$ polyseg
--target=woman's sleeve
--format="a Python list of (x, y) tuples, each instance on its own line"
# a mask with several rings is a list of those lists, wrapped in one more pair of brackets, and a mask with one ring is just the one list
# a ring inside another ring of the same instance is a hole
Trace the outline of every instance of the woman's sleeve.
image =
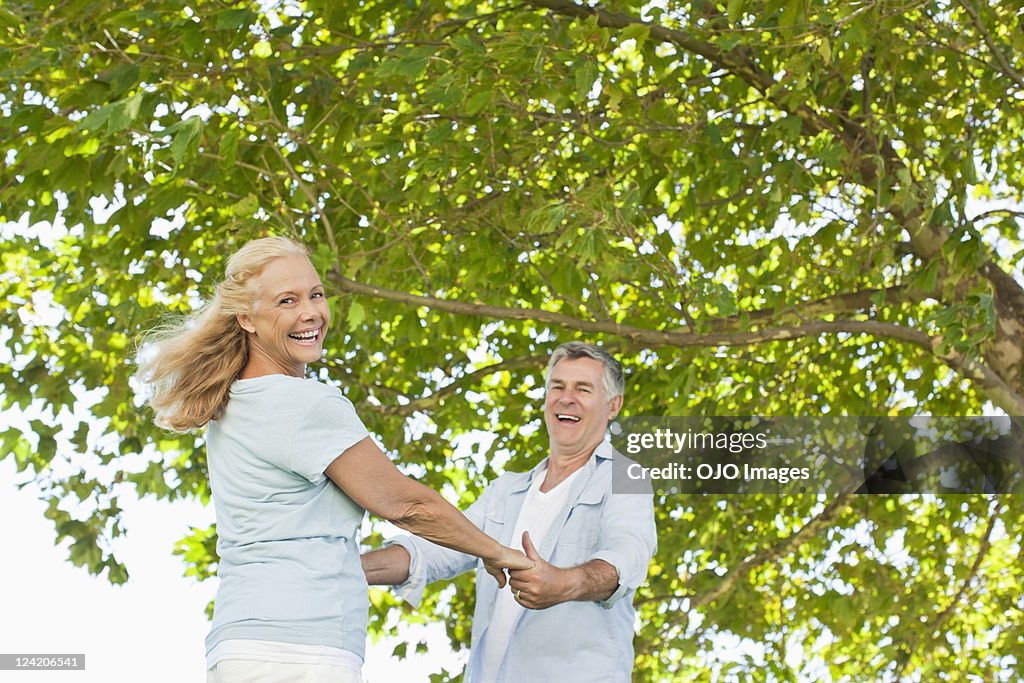
[(288, 452), (289, 468), (312, 483), (319, 484), (326, 476), (324, 472), (328, 465), (349, 448), (370, 435), (359, 418), (351, 402), (335, 388), (322, 385), (322, 389), (312, 399), (312, 405), (296, 426)]

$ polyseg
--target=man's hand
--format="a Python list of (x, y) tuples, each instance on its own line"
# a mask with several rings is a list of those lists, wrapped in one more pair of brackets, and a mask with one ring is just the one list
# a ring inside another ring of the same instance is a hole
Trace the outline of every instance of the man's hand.
[(542, 559), (529, 537), (529, 532), (523, 532), (522, 544), (527, 556), (534, 564), (533, 568), (510, 571), (510, 587), (518, 603), (524, 607), (531, 609), (544, 609), (572, 599), (570, 594), (572, 586), (571, 571), (558, 568)]
[(498, 555), (492, 558), (483, 558), (485, 570), (495, 578), (500, 588), (504, 588), (506, 581), (505, 568), (512, 571), (521, 570), (529, 570), (535, 563), (520, 551), (509, 547), (501, 546)]
[(510, 587), (518, 603), (529, 609), (544, 609), (564, 602), (575, 601), (598, 601), (605, 600), (612, 596), (619, 584), (618, 570), (603, 559), (595, 559), (578, 566), (569, 568), (560, 568), (543, 560), (532, 543), (528, 532), (524, 532), (522, 540), (526, 556), (536, 565), (531, 569), (510, 571)]

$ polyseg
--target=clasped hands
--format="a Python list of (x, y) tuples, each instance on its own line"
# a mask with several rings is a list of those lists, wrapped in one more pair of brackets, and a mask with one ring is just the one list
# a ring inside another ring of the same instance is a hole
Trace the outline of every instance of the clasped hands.
[(534, 561), (527, 556), (522, 551), (505, 546), (499, 545), (498, 553), (495, 557), (487, 558), (482, 558), (485, 570), (495, 578), (501, 588), (505, 587), (507, 580), (505, 570), (514, 571), (531, 569), (534, 565)]
[(505, 569), (508, 569), (508, 584), (517, 602), (525, 608), (540, 610), (567, 601), (570, 587), (568, 572), (545, 561), (539, 554), (531, 540), (528, 531), (523, 532), (522, 543), (525, 553), (504, 546), (500, 556), (484, 563), (485, 569), (497, 580), (500, 589), (506, 586)]
[[(530, 566), (511, 567), (509, 571), (509, 586), (517, 602), (525, 608), (539, 610), (567, 601), (567, 594), (570, 587), (568, 572), (549, 563), (541, 557), (531, 540), (528, 532), (523, 532), (522, 545)], [(499, 579), (499, 586), (504, 588), (504, 582)]]

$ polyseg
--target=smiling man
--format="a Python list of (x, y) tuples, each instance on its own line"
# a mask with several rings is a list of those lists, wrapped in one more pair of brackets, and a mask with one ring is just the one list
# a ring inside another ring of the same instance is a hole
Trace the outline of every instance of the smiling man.
[(415, 537), (398, 537), (391, 546), (362, 555), (363, 568), (370, 584), (398, 585), (399, 594), (412, 605), (418, 605), (426, 584), (477, 568), (476, 600), (470, 657), (465, 676), (466, 683), (518, 683), (524, 681), (556, 681), (560, 683), (629, 682), (633, 666), (634, 591), (644, 580), (657, 543), (651, 494), (612, 493), (613, 458), (622, 458), (605, 438), (607, 426), (622, 408), (624, 383), (621, 365), (599, 346), (572, 341), (557, 348), (548, 363), (544, 417), (549, 437), (549, 456), (528, 473), (506, 473), (487, 488), (465, 514), (486, 533), (506, 545), (520, 547), (535, 564), (530, 570), (510, 571), (509, 589), (499, 590), (494, 582), (481, 580), (477, 558), (452, 551)]

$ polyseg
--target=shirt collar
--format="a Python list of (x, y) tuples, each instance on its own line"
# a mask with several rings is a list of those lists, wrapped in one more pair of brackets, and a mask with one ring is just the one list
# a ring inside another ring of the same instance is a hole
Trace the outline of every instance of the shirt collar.
[[(587, 461), (580, 469), (587, 469), (592, 470), (597, 467), (597, 459), (612, 459), (614, 452), (610, 439), (606, 436), (604, 440), (595, 448), (591, 456)], [(550, 455), (528, 472), (522, 487), (518, 487), (514, 490), (525, 490), (529, 488), (535, 476), (542, 475), (547, 471)]]
[(606, 436), (604, 440), (596, 447), (593, 455), (602, 459), (613, 459), (614, 450), (610, 439)]

